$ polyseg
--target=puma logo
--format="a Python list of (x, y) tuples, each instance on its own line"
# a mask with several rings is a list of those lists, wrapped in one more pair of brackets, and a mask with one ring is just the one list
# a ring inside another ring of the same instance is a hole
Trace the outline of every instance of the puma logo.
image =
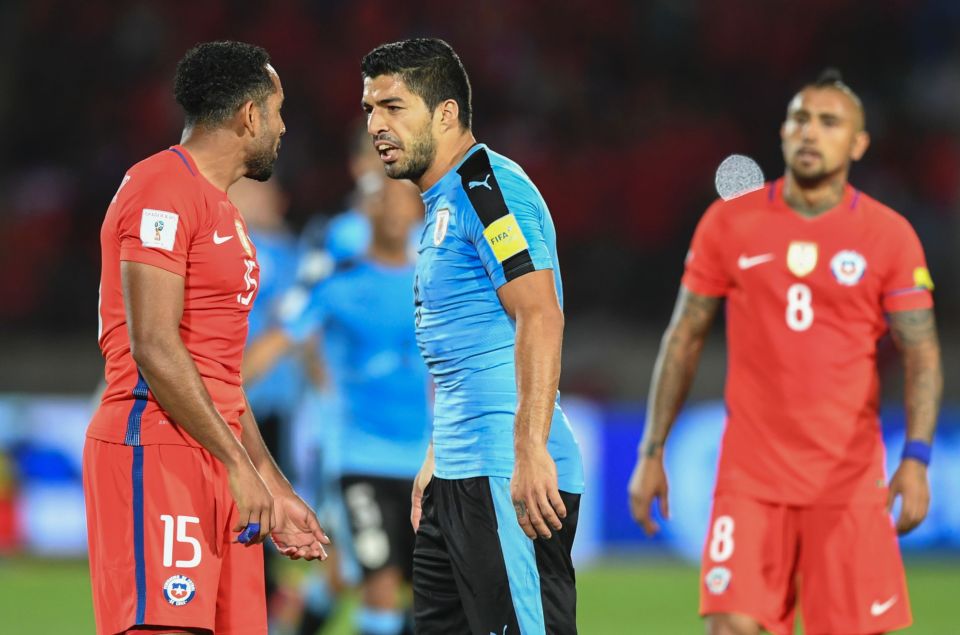
[(473, 189), (480, 186), (486, 187), (488, 190), (492, 191), (492, 187), (489, 185), (488, 181), (492, 174), (493, 173), (489, 173), (484, 180), (480, 181), (470, 181), (468, 184), (468, 188)]

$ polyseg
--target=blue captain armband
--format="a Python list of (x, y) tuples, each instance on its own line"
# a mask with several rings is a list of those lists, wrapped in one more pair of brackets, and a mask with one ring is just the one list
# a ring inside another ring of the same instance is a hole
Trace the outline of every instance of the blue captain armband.
[(931, 445), (921, 440), (908, 440), (905, 444), (901, 456), (902, 459), (913, 459), (922, 463), (925, 465), (929, 465), (931, 457), (932, 449)]

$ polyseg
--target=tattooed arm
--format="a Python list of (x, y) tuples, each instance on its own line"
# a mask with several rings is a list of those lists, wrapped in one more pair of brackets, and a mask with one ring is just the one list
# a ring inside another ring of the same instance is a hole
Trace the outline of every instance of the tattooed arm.
[(667, 498), (668, 486), (662, 462), (663, 446), (692, 383), (706, 336), (721, 303), (721, 298), (700, 295), (681, 287), (670, 324), (663, 337), (654, 369), (648, 400), (646, 423), (643, 437), (638, 450), (638, 460), (628, 486), (632, 515), (650, 536), (660, 528), (650, 517), (650, 507), (654, 498), (658, 498), (662, 515), (668, 518), (669, 512)]
[[(907, 440), (918, 440), (928, 444), (932, 442), (942, 393), (942, 375), (939, 345), (933, 309), (914, 310), (895, 312), (889, 315), (891, 334), (903, 358), (905, 377), (905, 401), (907, 425)], [(899, 495), (902, 499), (901, 513), (897, 521), (897, 530), (902, 534), (910, 531), (921, 523), (927, 514), (930, 498), (926, 464), (910, 458), (903, 460), (891, 480), (889, 489), (888, 506), (892, 505), (894, 499)]]

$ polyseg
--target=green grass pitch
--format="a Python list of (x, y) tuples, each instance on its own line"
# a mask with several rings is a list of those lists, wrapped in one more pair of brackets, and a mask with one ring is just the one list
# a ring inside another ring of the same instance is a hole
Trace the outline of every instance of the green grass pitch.
[[(694, 567), (669, 561), (624, 559), (615, 563), (609, 562), (578, 570), (579, 608), (579, 631), (584, 634), (615, 635), (621, 634), (668, 635), (704, 632), (696, 614), (698, 575)], [(0, 559), (0, 613), (3, 617), (2, 631), (6, 633), (77, 634), (94, 632), (86, 563), (82, 561), (45, 560), (26, 558)], [(902, 632), (911, 635), (960, 635), (960, 619), (957, 612), (960, 595), (960, 560), (954, 557), (941, 559), (908, 560), (907, 569), (915, 620), (915, 626)], [(348, 634), (348, 611), (342, 611), (334, 627), (326, 631), (332, 635)], [(295, 576), (314, 564), (298, 563), (291, 573)]]

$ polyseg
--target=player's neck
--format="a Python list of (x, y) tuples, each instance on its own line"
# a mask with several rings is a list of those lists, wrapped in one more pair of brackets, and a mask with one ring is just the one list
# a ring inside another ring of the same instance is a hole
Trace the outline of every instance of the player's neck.
[(237, 150), (229, 138), (225, 138), (220, 130), (206, 130), (193, 127), (186, 127), (183, 133), (180, 145), (188, 151), (196, 164), (199, 171), (212, 185), (224, 192), (244, 175), (245, 168), (242, 156)]
[(380, 264), (391, 266), (403, 266), (409, 264), (410, 260), (406, 244), (398, 245), (384, 244), (374, 240), (368, 249), (367, 254), (370, 259)]
[(847, 181), (845, 172), (814, 183), (800, 183), (788, 169), (784, 179), (783, 197), (788, 206), (803, 217), (815, 217), (835, 207), (843, 198)]
[(477, 142), (471, 130), (467, 130), (462, 132), (458, 132), (455, 137), (449, 140), (442, 140), (438, 144), (437, 153), (431, 165), (421, 177), (415, 183), (423, 193), (430, 188), (460, 162), (467, 153)]

